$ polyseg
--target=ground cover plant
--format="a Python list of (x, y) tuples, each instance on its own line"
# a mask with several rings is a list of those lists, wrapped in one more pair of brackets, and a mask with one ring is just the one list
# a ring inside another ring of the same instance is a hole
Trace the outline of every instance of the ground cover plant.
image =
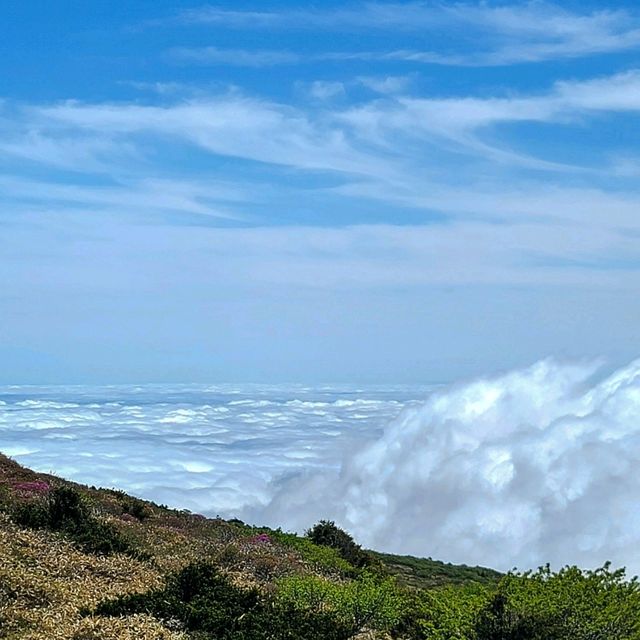
[(490, 568), (473, 566), (451, 564), (429, 558), (420, 558), (412, 556), (405, 556), (369, 551), (376, 560), (392, 571), (401, 584), (418, 588), (429, 588), (455, 584), (462, 585), (472, 583), (494, 585), (502, 578), (503, 574)]
[(345, 629), (349, 630), (349, 638), (367, 628), (371, 628), (388, 632), (398, 626), (404, 607), (404, 595), (393, 578), (370, 572), (364, 572), (355, 579), (347, 582), (334, 582), (318, 576), (292, 576), (279, 581), (277, 592), (278, 601), (300, 611), (323, 612), (330, 612)]
[(353, 635), (351, 627), (330, 611), (320, 611), (305, 607), (297, 607), (289, 600), (264, 597), (257, 588), (247, 588), (236, 586), (211, 563), (195, 563), (170, 576), (165, 587), (142, 594), (134, 594), (103, 602), (92, 612), (99, 615), (116, 616), (135, 614), (150, 614), (162, 620), (169, 621), (183, 629), (200, 637), (218, 638), (222, 640), (266, 640), (270, 639), (329, 640), (346, 640)]
[(91, 488), (33, 472), (0, 455), (0, 638), (12, 640), (221, 639), (228, 640), (345, 640), (349, 638), (430, 640), (640, 640), (640, 589), (637, 581), (606, 565), (593, 572), (569, 566), (554, 572), (547, 566), (533, 572), (502, 575), (489, 569), (446, 564), (435, 560), (383, 554), (362, 549), (350, 535), (331, 521), (321, 521), (304, 536), (176, 510), (132, 497), (119, 490)]

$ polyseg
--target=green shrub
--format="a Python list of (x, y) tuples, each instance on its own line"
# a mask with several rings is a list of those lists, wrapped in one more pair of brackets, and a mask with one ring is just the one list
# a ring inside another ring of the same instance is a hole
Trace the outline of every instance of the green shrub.
[(30, 501), (19, 505), (14, 508), (12, 515), (14, 520), (22, 527), (35, 529), (51, 529), (50, 523), (51, 523), (49, 510), (47, 502), (38, 500), (39, 501)]
[(179, 621), (181, 627), (196, 637), (208, 637), (223, 640), (347, 640), (350, 636), (350, 631), (329, 613), (302, 610), (287, 603), (262, 598), (256, 589), (243, 589), (234, 585), (213, 566), (207, 563), (196, 563), (169, 577), (164, 589), (151, 591), (145, 594), (133, 594), (101, 603), (93, 613), (100, 615), (118, 616), (136, 613), (148, 613), (162, 620)]
[(584, 571), (576, 567), (567, 567), (554, 574), (547, 565), (537, 571), (520, 574), (508, 574), (500, 583), (496, 592), (479, 615), (476, 629), (479, 640), (640, 640), (640, 585), (635, 578), (626, 582), (624, 570), (611, 571), (608, 564), (596, 571)]
[(477, 585), (454, 586), (410, 592), (405, 597), (405, 608), (399, 622), (393, 630), (398, 636), (415, 640), (640, 640), (640, 586), (636, 580), (626, 581), (623, 570), (610, 571), (608, 565), (595, 571), (583, 571), (575, 567), (567, 567), (556, 573), (552, 572), (548, 566), (537, 571), (505, 576), (497, 586)]
[(314, 544), (330, 547), (337, 550), (341, 557), (355, 567), (360, 568), (371, 565), (374, 562), (372, 556), (363, 550), (346, 531), (336, 526), (335, 522), (331, 521), (322, 520), (305, 532), (306, 537), (311, 540)]
[(308, 538), (303, 538), (291, 533), (286, 533), (279, 530), (274, 531), (265, 529), (259, 530), (267, 532), (273, 541), (296, 551), (301, 557), (305, 561), (311, 565), (317, 570), (327, 573), (336, 573), (346, 576), (354, 576), (356, 573), (354, 566), (344, 559), (336, 549), (326, 546), (316, 544)]
[(219, 565), (224, 567), (231, 568), (237, 565), (242, 559), (242, 554), (238, 548), (238, 547), (232, 544), (228, 544), (216, 555), (216, 560)]
[(92, 516), (88, 507), (78, 492), (68, 487), (58, 487), (39, 499), (22, 504), (15, 510), (14, 517), (15, 521), (22, 526), (37, 529), (45, 529), (64, 534), (76, 543), (84, 552), (99, 554), (125, 553), (142, 558), (142, 554), (133, 549), (128, 541), (123, 538), (115, 527)]
[(327, 611), (332, 613), (341, 624), (354, 635), (366, 627), (382, 630), (389, 630), (398, 626), (404, 606), (403, 596), (397, 588), (394, 579), (381, 577), (369, 572), (364, 572), (355, 580), (344, 583), (337, 583), (315, 576), (297, 576), (285, 578), (278, 582), (278, 600), (293, 609), (317, 612)]
[(405, 604), (402, 615), (394, 629), (396, 635), (414, 640), (476, 640), (475, 628), (479, 614), (493, 593), (486, 586), (476, 585), (455, 586), (451, 585), (444, 587), (409, 591), (405, 593)]
[(147, 505), (140, 501), (134, 500), (129, 500), (124, 502), (122, 509), (123, 514), (128, 514), (143, 522), (154, 514), (152, 511)]

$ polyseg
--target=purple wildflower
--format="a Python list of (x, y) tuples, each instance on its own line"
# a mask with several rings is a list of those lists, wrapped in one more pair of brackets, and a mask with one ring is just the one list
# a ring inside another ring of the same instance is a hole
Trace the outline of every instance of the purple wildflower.
[(22, 492), (31, 493), (46, 493), (50, 490), (50, 486), (47, 482), (41, 481), (34, 481), (30, 482), (26, 482), (14, 483), (13, 488), (18, 491)]
[(261, 544), (265, 543), (269, 544), (271, 543), (271, 539), (269, 535), (265, 533), (261, 533), (252, 538), (251, 542)]

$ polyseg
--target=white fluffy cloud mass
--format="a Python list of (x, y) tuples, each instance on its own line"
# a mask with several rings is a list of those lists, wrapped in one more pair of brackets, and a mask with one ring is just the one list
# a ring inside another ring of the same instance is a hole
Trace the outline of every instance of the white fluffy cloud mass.
[(334, 518), (366, 546), (500, 568), (533, 567), (545, 562), (593, 566), (608, 560), (640, 573), (640, 360), (602, 380), (593, 367), (543, 361), (529, 368), (489, 379), (423, 391), (427, 399), (417, 402), (421, 390), (404, 388), (366, 390), (283, 388), (147, 388), (65, 392), (76, 401), (53, 402), (50, 391), (3, 390), (0, 411), (0, 448), (26, 463), (89, 482), (120, 486), (143, 495), (209, 513), (236, 514), (254, 521), (302, 530), (320, 518)]
[(640, 391), (640, 360), (591, 386), (594, 367), (570, 366), (544, 361), (524, 370), (435, 391), (422, 405), (408, 409), (387, 427), (383, 435), (347, 458), (335, 478), (311, 473), (305, 480), (285, 483), (269, 510), (274, 520), (292, 513), (303, 522), (313, 512), (335, 517), (367, 546), (435, 557), (457, 562), (488, 564), (502, 569), (534, 567), (542, 563), (596, 565), (609, 559), (636, 572), (640, 572)]

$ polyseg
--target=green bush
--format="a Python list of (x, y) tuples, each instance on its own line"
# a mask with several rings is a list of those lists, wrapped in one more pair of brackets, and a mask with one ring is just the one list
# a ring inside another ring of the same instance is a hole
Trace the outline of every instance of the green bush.
[(369, 572), (364, 572), (355, 580), (344, 583), (337, 583), (315, 576), (297, 576), (285, 578), (278, 582), (278, 601), (298, 610), (318, 612), (326, 611), (331, 612), (352, 635), (367, 627), (383, 630), (389, 630), (398, 626), (404, 605), (403, 597), (392, 578), (384, 578)]
[(476, 640), (476, 625), (479, 613), (486, 605), (493, 591), (483, 585), (450, 585), (450, 586), (428, 589), (412, 590), (405, 593), (405, 606), (401, 617), (393, 631), (395, 635), (414, 640)]
[(129, 500), (124, 502), (122, 509), (123, 514), (128, 514), (143, 522), (154, 514), (148, 505), (140, 501), (134, 500)]
[(306, 537), (315, 544), (330, 547), (337, 550), (341, 557), (355, 567), (360, 568), (374, 564), (372, 556), (363, 550), (346, 531), (340, 528), (332, 521), (322, 520), (305, 532)]
[(585, 571), (569, 566), (554, 574), (548, 566), (534, 572), (507, 574), (497, 586), (477, 585), (454, 586), (409, 592), (405, 597), (405, 608), (399, 622), (392, 631), (398, 636), (415, 640), (640, 640), (640, 586), (636, 580), (627, 581), (623, 570), (612, 571), (606, 566), (595, 571)]
[(113, 526), (103, 522), (92, 516), (88, 507), (78, 492), (68, 487), (58, 487), (50, 492), (44, 497), (34, 501), (30, 501), (19, 506), (14, 513), (14, 519), (22, 526), (37, 529), (44, 529), (62, 533), (71, 539), (85, 552), (98, 554), (126, 553), (141, 558), (141, 554), (132, 548), (129, 542), (125, 540)]
[(352, 565), (342, 557), (338, 551), (330, 547), (318, 545), (307, 538), (300, 537), (291, 533), (286, 533), (280, 530), (273, 530), (262, 528), (250, 530), (255, 533), (256, 531), (268, 534), (273, 541), (298, 553), (302, 559), (311, 565), (317, 570), (326, 573), (340, 574), (344, 576), (353, 576), (357, 573)]
[(133, 594), (101, 603), (92, 614), (118, 616), (136, 613), (148, 613), (162, 620), (178, 621), (183, 629), (191, 633), (194, 637), (213, 638), (221, 640), (347, 640), (350, 636), (350, 631), (330, 613), (302, 610), (287, 603), (262, 598), (256, 589), (243, 589), (234, 585), (213, 566), (207, 563), (196, 563), (169, 577), (165, 588), (142, 594)]
[(596, 571), (584, 571), (576, 567), (567, 567), (554, 574), (547, 565), (537, 571), (520, 574), (509, 574), (501, 581), (495, 594), (480, 613), (476, 627), (477, 637), (483, 640), (640, 640), (640, 586), (636, 579), (627, 582), (624, 570), (611, 571), (608, 564)]
[(22, 504), (18, 504), (13, 510), (12, 517), (22, 527), (36, 529), (51, 529), (51, 523), (49, 510), (47, 501), (30, 501)]
[(399, 583), (413, 587), (430, 589), (435, 587), (451, 585), (482, 584), (489, 586), (495, 586), (504, 575), (494, 570), (478, 566), (456, 565), (435, 560), (431, 558), (422, 558), (411, 556), (405, 556), (369, 551), (372, 556), (377, 560), (391, 573), (397, 577)]

